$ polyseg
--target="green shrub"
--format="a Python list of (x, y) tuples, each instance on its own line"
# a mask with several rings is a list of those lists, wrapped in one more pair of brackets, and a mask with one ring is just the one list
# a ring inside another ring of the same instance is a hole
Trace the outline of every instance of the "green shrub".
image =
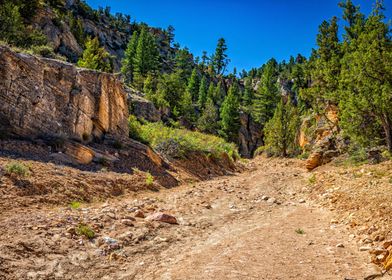
[(314, 184), (316, 183), (317, 179), (315, 174), (312, 174), (308, 179), (309, 184), (313, 185)]
[(140, 141), (142, 140), (140, 137), (140, 136), (142, 132), (142, 126), (135, 116), (131, 115), (130, 115), (128, 120), (129, 130), (129, 135), (132, 139)]
[(41, 45), (39, 46), (32, 46), (31, 49), (33, 53), (34, 54), (47, 58), (51, 58), (53, 59), (57, 57), (52, 47), (47, 45)]
[(89, 239), (93, 239), (95, 237), (95, 233), (89, 226), (82, 224), (80, 224), (75, 230), (76, 234), (80, 236), (84, 236)]
[(188, 153), (195, 152), (199, 152), (219, 158), (225, 153), (232, 159), (234, 160), (239, 158), (238, 150), (235, 144), (226, 142), (224, 139), (215, 136), (187, 130), (167, 127), (161, 123), (147, 123), (142, 125), (132, 118), (130, 127), (133, 127), (133, 133), (137, 133), (136, 137), (147, 143), (153, 148), (164, 155), (174, 158), (184, 158)]
[(21, 163), (15, 162), (11, 162), (13, 163), (10, 163), (5, 166), (5, 170), (8, 175), (12, 175), (13, 174), (21, 177), (25, 177), (29, 175), (30, 175), (30, 168)]
[(81, 207), (81, 203), (77, 201), (72, 201), (69, 205), (70, 208), (76, 210), (80, 208)]
[(146, 175), (146, 184), (149, 186), (153, 185), (154, 181), (154, 177), (150, 174), (152, 173), (147, 172)]

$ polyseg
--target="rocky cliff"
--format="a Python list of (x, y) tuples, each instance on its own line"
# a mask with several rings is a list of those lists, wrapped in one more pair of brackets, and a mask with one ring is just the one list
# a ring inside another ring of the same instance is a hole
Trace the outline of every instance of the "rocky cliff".
[(128, 128), (127, 124), (128, 110), (126, 94), (121, 82), (112, 75), (95, 71), (76, 68), (74, 65), (48, 59), (13, 52), (8, 47), (0, 47), (0, 130), (23, 137), (65, 137), (85, 142), (102, 139), (106, 134), (116, 138), (120, 138), (128, 135)]
[(254, 122), (250, 115), (245, 113), (241, 113), (240, 118), (241, 126), (240, 126), (238, 143), (239, 147), (239, 151), (242, 156), (248, 158), (252, 158), (257, 148), (263, 145), (263, 139), (264, 135), (262, 126)]

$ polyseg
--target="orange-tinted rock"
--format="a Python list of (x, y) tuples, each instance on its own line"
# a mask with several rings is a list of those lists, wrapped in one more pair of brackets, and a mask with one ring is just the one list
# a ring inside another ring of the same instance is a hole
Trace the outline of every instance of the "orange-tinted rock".
[(9, 47), (0, 46), (0, 130), (4, 130), (19, 136), (32, 138), (37, 137), (58, 137), (74, 139), (86, 142), (108, 135), (118, 138), (127, 137), (128, 133), (127, 119), (128, 115), (128, 107), (126, 93), (121, 82), (112, 74), (77, 68), (73, 65), (59, 61), (13, 52)]
[(152, 221), (157, 221), (172, 224), (177, 224), (177, 219), (173, 216), (165, 213), (159, 212), (152, 214), (147, 217), (146, 219)]

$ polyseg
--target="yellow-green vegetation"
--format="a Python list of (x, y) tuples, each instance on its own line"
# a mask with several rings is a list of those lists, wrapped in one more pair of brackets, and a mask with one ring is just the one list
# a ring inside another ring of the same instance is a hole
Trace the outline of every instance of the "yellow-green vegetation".
[(295, 230), (296, 233), (300, 235), (306, 234), (305, 233), (305, 231), (303, 229), (299, 228)]
[(154, 178), (149, 171), (148, 173), (147, 171), (146, 176), (146, 184), (149, 186), (153, 185), (154, 181)]
[(80, 224), (75, 230), (76, 234), (80, 236), (84, 236), (89, 239), (93, 239), (95, 237), (95, 233), (88, 225)]
[(81, 202), (77, 201), (72, 201), (71, 203), (70, 201), (69, 207), (72, 209), (76, 210), (80, 208), (81, 206)]
[(316, 180), (316, 176), (317, 175), (313, 174), (308, 178), (309, 185), (310, 183), (312, 185), (316, 183), (317, 179)]
[(240, 158), (235, 144), (226, 142), (225, 140), (219, 137), (179, 128), (174, 128), (168, 127), (161, 123), (150, 123), (140, 124), (134, 117), (130, 117), (129, 126), (130, 124), (130, 137), (149, 144), (152, 148), (165, 155), (170, 157), (177, 158), (185, 157), (188, 153), (199, 152), (219, 158), (224, 152), (233, 160)]
[(5, 167), (6, 174), (11, 175), (13, 174), (22, 177), (26, 177), (30, 175), (30, 168), (27, 166), (21, 163), (17, 162), (12, 162), (8, 164)]

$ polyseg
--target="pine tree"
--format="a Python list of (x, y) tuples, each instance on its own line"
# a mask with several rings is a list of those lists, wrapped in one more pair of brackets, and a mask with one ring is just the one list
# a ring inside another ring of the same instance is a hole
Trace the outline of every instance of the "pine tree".
[(199, 76), (197, 68), (194, 68), (192, 72), (191, 76), (188, 83), (187, 90), (190, 94), (192, 96), (192, 100), (197, 100), (199, 91)]
[(23, 33), (25, 29), (22, 18), (19, 11), (19, 7), (16, 5), (7, 1), (0, 5), (0, 39), (5, 41), (11, 44), (17, 45), (21, 45), (21, 38), (23, 37)]
[(83, 26), (82, 21), (78, 18), (75, 17), (72, 12), (70, 12), (68, 13), (69, 23), (71, 31), (79, 45), (84, 45), (85, 43), (85, 35)]
[(182, 115), (183, 119), (190, 123), (193, 123), (195, 120), (195, 111), (193, 106), (193, 102), (191, 93), (190, 93), (187, 89), (182, 97), (180, 104), (179, 104), (181, 112), (181, 117)]
[(315, 51), (314, 51), (310, 61), (310, 72), (312, 83), (312, 87), (303, 91), (303, 96), (305, 100), (312, 104), (313, 108), (317, 111), (323, 110), (323, 109), (327, 103), (331, 103), (335, 104), (339, 103), (339, 79), (341, 67), (341, 57), (342, 59), (341, 46), (338, 37), (338, 29), (337, 18), (334, 16), (330, 22), (324, 21), (319, 28), (319, 33), (317, 36), (317, 44), (319, 48)]
[(340, 82), (343, 97), (339, 105), (342, 115), (342, 119), (341, 124), (346, 133), (355, 141), (365, 146), (373, 146), (383, 144), (387, 144), (388, 150), (392, 152), (392, 45), (389, 26), (384, 21), (385, 17), (382, 13), (383, 8), (380, 1), (378, 2), (372, 13), (366, 20), (363, 32), (358, 34), (358, 38), (351, 41), (350, 51), (346, 53), (343, 59), (342, 73)]
[(217, 134), (218, 128), (219, 128), (218, 121), (219, 119), (218, 110), (215, 105), (212, 99), (208, 98), (206, 102), (205, 108), (199, 119), (197, 123), (197, 127), (203, 132), (211, 134)]
[(205, 108), (203, 107), (205, 106), (207, 99), (207, 81), (205, 77), (206, 76), (203, 76), (200, 85), (198, 95), (198, 103), (199, 109)]
[(207, 94), (207, 98), (212, 98), (210, 99), (214, 100), (215, 86), (213, 81), (211, 81), (209, 85), (208, 91)]
[(225, 99), (222, 105), (220, 114), (221, 122), (221, 130), (220, 132), (226, 140), (235, 142), (238, 138), (238, 133), (240, 125), (239, 112), (239, 89), (237, 84), (233, 84), (229, 89), (228, 94)]
[(285, 157), (295, 155), (298, 151), (298, 144), (297, 137), (300, 124), (300, 119), (297, 110), (293, 105), (290, 99), (285, 102), (283, 98), (281, 98), (280, 102), (279, 102), (272, 118), (266, 124), (264, 129), (265, 139), (265, 148), (268, 153), (275, 156), (281, 156)]
[(226, 52), (227, 52), (227, 47), (226, 42), (224, 38), (219, 38), (217, 46), (212, 61), (212, 66), (214, 71), (217, 75), (221, 75), (225, 72), (229, 62), (228, 56)]
[(252, 116), (255, 121), (260, 124), (265, 124), (273, 116), (276, 105), (279, 99), (277, 81), (278, 77), (277, 68), (277, 63), (275, 59), (271, 59), (266, 65), (261, 78), (260, 84), (258, 88), (253, 101), (253, 105)]
[(348, 25), (348, 26), (344, 27), (346, 32), (344, 36), (346, 41), (350, 41), (354, 39), (357, 39), (359, 35), (363, 30), (365, 19), (364, 15), (360, 12), (359, 6), (355, 6), (351, 0), (340, 1), (339, 5), (343, 10), (343, 19), (347, 21)]
[(214, 103), (218, 105), (219, 106), (221, 106), (224, 99), (226, 95), (226, 93), (222, 83), (222, 81), (219, 81), (214, 91), (213, 98)]
[(192, 72), (193, 57), (192, 55), (187, 48), (183, 48), (185, 49), (180, 49), (176, 52), (175, 63), (175, 70), (180, 76), (183, 83), (186, 83), (188, 78), (191, 76)]
[(242, 104), (244, 111), (249, 113), (251, 111), (251, 107), (254, 97), (254, 91), (252, 87), (252, 81), (250, 78), (246, 78), (244, 81), (244, 93), (242, 99)]
[(148, 99), (154, 103), (154, 104), (158, 103), (155, 99), (155, 94), (154, 94), (156, 90), (154, 84), (154, 79), (152, 75), (150, 73), (145, 80), (144, 83), (143, 87), (143, 91), (147, 98)]
[(136, 53), (138, 42), (139, 35), (137, 31), (135, 31), (132, 36), (131, 39), (128, 44), (124, 55), (124, 59), (122, 61), (122, 66), (121, 71), (124, 76), (126, 82), (128, 83), (132, 83), (133, 79)]
[(102, 47), (100, 45), (97, 37), (93, 39), (90, 38), (86, 40), (86, 47), (84, 51), (82, 56), (77, 63), (79, 67), (87, 68), (107, 72), (112, 72), (113, 66), (112, 68), (112, 63), (110, 54)]
[(144, 77), (151, 72), (158, 70), (159, 66), (159, 54), (155, 38), (149, 31), (147, 27), (143, 26), (140, 34), (138, 39), (138, 43), (136, 48), (136, 52), (134, 60), (134, 67), (133, 65), (134, 70), (133, 79), (135, 80), (136, 84), (139, 88), (142, 86)]

